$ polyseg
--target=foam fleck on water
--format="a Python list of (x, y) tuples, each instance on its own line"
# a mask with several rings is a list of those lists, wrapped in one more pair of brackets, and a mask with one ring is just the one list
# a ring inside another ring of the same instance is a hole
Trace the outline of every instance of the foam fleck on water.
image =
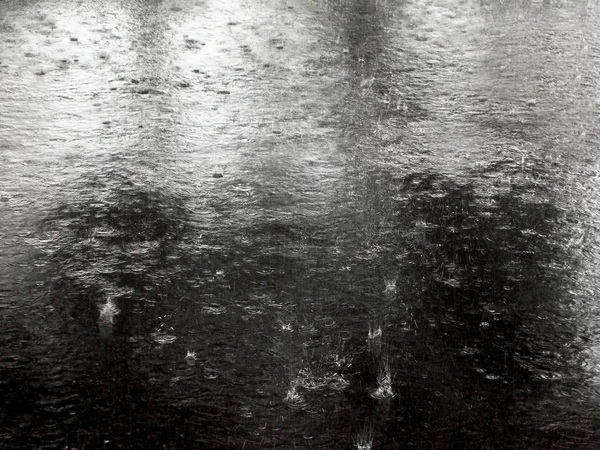
[(354, 439), (354, 443), (357, 450), (371, 450), (373, 444), (374, 436), (374, 432), (373, 427), (371, 424), (370, 426), (366, 426), (358, 433)]
[(384, 292), (389, 293), (395, 293), (397, 288), (396, 286), (397, 282), (397, 277), (395, 276), (384, 277), (385, 288)]
[(191, 366), (195, 365), (197, 357), (195, 352), (191, 352), (190, 350), (187, 350), (187, 353), (185, 359), (186, 363), (190, 366)]
[(387, 359), (385, 359), (381, 364), (379, 371), (377, 382), (377, 387), (371, 394), (371, 396), (377, 399), (382, 399), (391, 398), (395, 396), (392, 387), (392, 380), (393, 378), (391, 368)]
[(112, 298), (108, 298), (106, 303), (100, 307), (99, 317), (98, 321), (102, 324), (110, 325), (114, 324), (114, 317), (120, 313), (120, 311), (114, 303)]
[(297, 386), (293, 381), (290, 385), (290, 389), (287, 391), (285, 399), (286, 402), (295, 405), (299, 405), (303, 403), (303, 399), (302, 395), (298, 392), (297, 387)]
[(380, 324), (373, 323), (373, 324), (369, 323), (368, 339), (370, 340), (381, 339), (382, 337), (382, 329)]

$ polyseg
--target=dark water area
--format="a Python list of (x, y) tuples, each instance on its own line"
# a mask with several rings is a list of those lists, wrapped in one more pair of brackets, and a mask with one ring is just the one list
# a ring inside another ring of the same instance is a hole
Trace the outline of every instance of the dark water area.
[(592, 0), (457, 0), (147, 1), (2, 0), (0, 14), (0, 449), (47, 449), (596, 449), (600, 447), (599, 241), (600, 167), (598, 156), (600, 53), (600, 6)]

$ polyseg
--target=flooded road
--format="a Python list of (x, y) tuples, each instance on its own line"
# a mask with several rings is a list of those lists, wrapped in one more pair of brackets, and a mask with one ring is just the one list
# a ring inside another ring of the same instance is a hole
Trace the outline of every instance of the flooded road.
[(595, 449), (600, 446), (599, 159), (600, 5), (591, 0), (432, 0), (168, 1), (4, 0), (0, 12), (0, 448), (155, 449)]

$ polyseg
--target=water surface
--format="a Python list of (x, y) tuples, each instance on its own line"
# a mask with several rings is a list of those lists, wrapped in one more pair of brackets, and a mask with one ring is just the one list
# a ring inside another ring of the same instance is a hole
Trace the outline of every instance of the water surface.
[(357, 0), (247, 1), (12, 1), (0, 6), (0, 390), (0, 448), (176, 448), (595, 449), (599, 444), (598, 239), (599, 167), (597, 153), (600, 10), (592, 1)]

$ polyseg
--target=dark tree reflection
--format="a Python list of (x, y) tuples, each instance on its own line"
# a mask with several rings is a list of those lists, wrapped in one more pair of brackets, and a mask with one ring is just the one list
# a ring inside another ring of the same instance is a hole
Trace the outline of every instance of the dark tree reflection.
[[(397, 352), (396, 381), (399, 387), (399, 398), (393, 401), (392, 412), (375, 407), (376, 422), (384, 421), (395, 430), (386, 432), (386, 444), (400, 449), (402, 441), (423, 448), (517, 448), (529, 439), (526, 411), (536, 400), (552, 394), (557, 385), (551, 380), (581, 377), (570, 367), (571, 347), (578, 329), (569, 318), (569, 273), (575, 261), (559, 243), (561, 230), (558, 224), (563, 214), (549, 201), (534, 202), (524, 199), (518, 189), (498, 186), (498, 191), (483, 195), (470, 186), (460, 186), (438, 175), (415, 173), (403, 178), (391, 176), (386, 179), (386, 189), (396, 200), (390, 221), (374, 235), (385, 236), (390, 256), (395, 255), (398, 272), (398, 293), (388, 310), (396, 313), (387, 316), (389, 353)], [(387, 264), (379, 270), (390, 272)]]

